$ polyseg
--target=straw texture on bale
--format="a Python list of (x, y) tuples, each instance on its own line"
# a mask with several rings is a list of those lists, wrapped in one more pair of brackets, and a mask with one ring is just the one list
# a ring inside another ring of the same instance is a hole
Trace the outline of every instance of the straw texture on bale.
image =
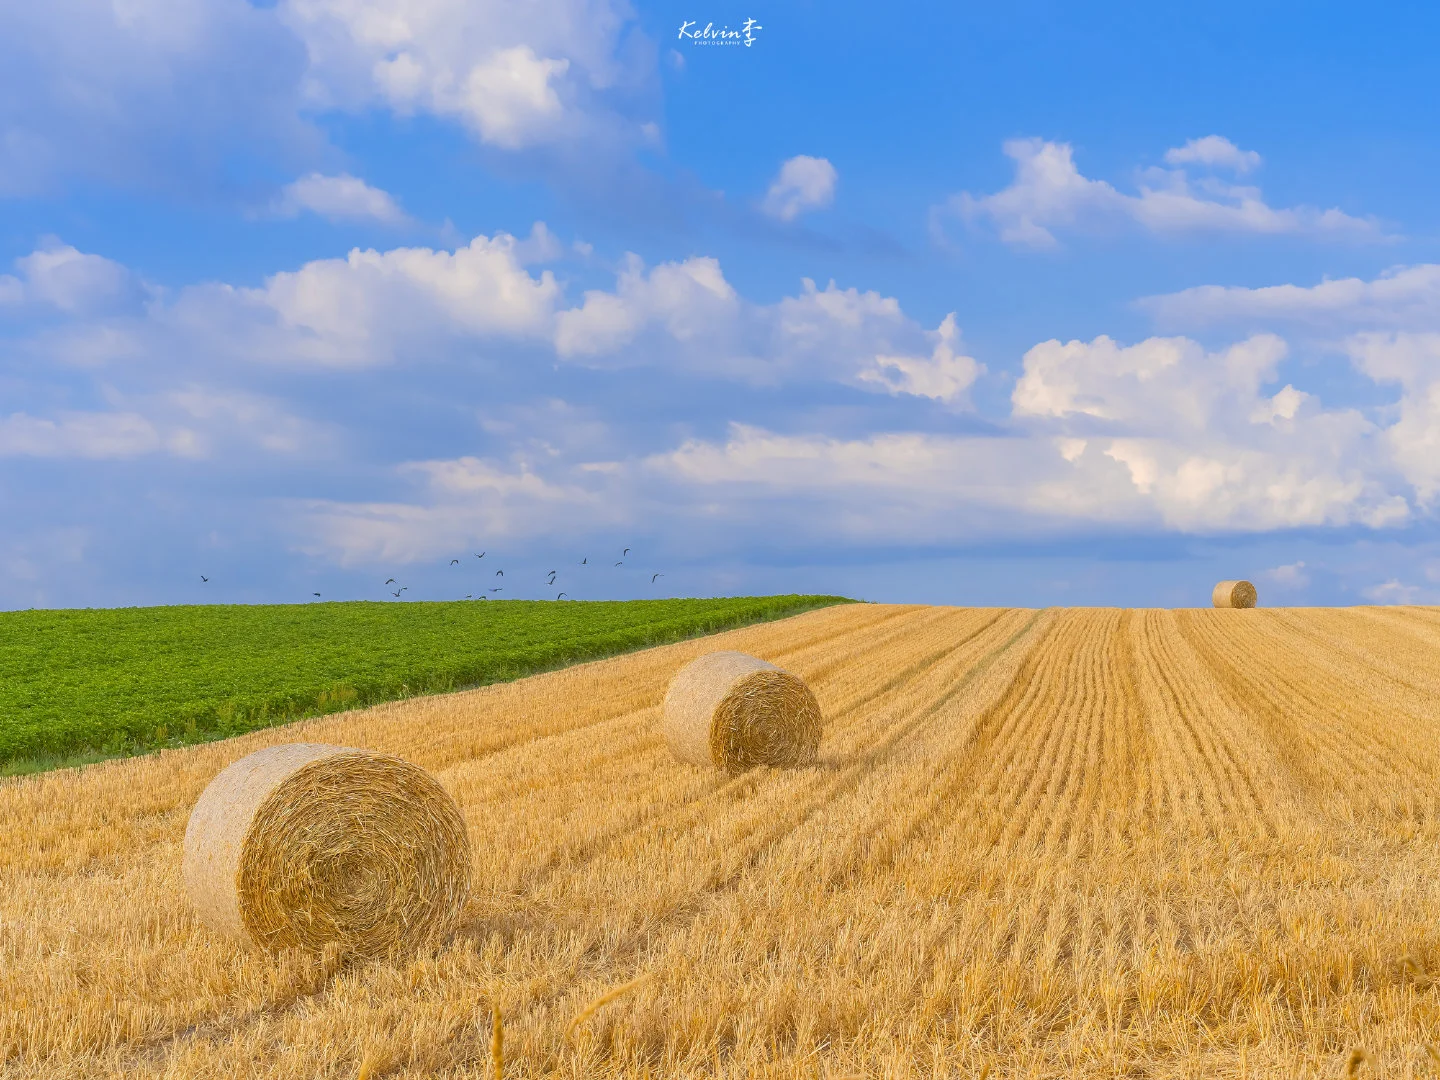
[(1216, 608), (1252, 608), (1256, 606), (1258, 596), (1256, 588), (1252, 583), (1244, 580), (1228, 580), (1219, 582), (1215, 587), (1212, 594), (1213, 603)]
[(714, 766), (734, 775), (756, 765), (787, 767), (811, 763), (816, 756), (824, 724), (818, 701), (802, 679), (767, 662), (740, 652), (717, 652), (700, 657), (681, 669), (672, 679), (664, 701), (662, 729), (670, 748), (679, 760), (702, 766)]
[(294, 947), (318, 953), (333, 943), (344, 953), (369, 956), (413, 950), (449, 934), (457, 925), (470, 890), (471, 857), (464, 819), (448, 793), (425, 771), (398, 758), (345, 747), (316, 744), (288, 744), (263, 749), (230, 765), (209, 784), (192, 810), (185, 835), (183, 872), (187, 892), (201, 919), (217, 931), (273, 951)]

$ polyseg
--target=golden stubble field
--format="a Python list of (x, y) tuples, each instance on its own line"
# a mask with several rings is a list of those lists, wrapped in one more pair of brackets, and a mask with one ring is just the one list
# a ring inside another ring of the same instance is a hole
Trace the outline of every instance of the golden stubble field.
[[(396, 703), (189, 750), (0, 785), (0, 1077), (488, 1077), (493, 1004), (505, 1019), (505, 1077), (629, 1077), (1212, 1077), (1440, 1075), (1426, 1044), (1440, 1045), (1440, 928), (1440, 611), (1423, 609), (1265, 610), (988, 610), (852, 605), (462, 694)], [(180, 887), (181, 843), (189, 807), (220, 768), (262, 745), (304, 739), (397, 753), (434, 772), (463, 808), (474, 846), (474, 893), (461, 934), (445, 950), (398, 964), (276, 958), (238, 950), (197, 925)], [(671, 761), (655, 728), (668, 677), (688, 659), (715, 648), (744, 649), (803, 675), (818, 693), (828, 724), (817, 767), (728, 778)], [(640, 982), (566, 1031), (595, 999), (638, 978)]]

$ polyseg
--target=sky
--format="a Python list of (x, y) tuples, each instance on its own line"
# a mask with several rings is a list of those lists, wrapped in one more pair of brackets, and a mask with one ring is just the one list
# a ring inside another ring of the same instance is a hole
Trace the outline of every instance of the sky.
[(0, 4), (0, 608), (335, 600), (576, 599), (824, 592), (876, 601), (990, 605), (1204, 606), (1219, 578), (1249, 577), (1265, 604), (1440, 603), (1440, 94), (1432, 74), (1440, 11), (1425, 5), (1002, 5), (580, 0), (56, 0)]

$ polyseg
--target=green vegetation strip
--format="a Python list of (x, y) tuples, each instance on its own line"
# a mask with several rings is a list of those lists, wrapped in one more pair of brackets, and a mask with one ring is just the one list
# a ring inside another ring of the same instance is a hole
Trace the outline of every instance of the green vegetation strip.
[(570, 664), (785, 616), (847, 600), (841, 597), (786, 595), (738, 599), (577, 602), (328, 603), (307, 605), (191, 606), (97, 610), (49, 610), (0, 613), (0, 776), (25, 773), (213, 739), (302, 718), (419, 694), (436, 693), (508, 680)]

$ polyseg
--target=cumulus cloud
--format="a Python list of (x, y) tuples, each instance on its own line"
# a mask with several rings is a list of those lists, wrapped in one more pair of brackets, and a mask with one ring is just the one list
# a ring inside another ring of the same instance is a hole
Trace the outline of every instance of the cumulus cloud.
[(1068, 429), (1059, 453), (1085, 473), (1105, 458), (1124, 467), (1133, 488), (1168, 527), (1186, 530), (1255, 529), (1358, 522), (1378, 527), (1407, 519), (1411, 508), (1383, 479), (1388, 463), (1376, 447), (1377, 427), (1356, 410), (1327, 410), (1289, 384), (1272, 393), (1266, 391), (1287, 351), (1286, 342), (1273, 335), (1258, 335), (1211, 354), (1189, 338), (1152, 338), (1126, 347), (1105, 336), (1089, 342), (1043, 342), (1028, 351), (1012, 397), (1014, 416)]
[(985, 368), (972, 357), (959, 354), (959, 332), (956, 326), (954, 313), (949, 313), (935, 333), (936, 344), (929, 357), (876, 355), (873, 368), (859, 372), (859, 380), (881, 384), (892, 393), (926, 397), (948, 403), (964, 401), (971, 386)]
[[(1212, 176), (1193, 181), (1184, 169), (1149, 169), (1141, 174), (1136, 194), (1125, 194), (1107, 182), (1083, 176), (1076, 165), (1071, 144), (1022, 137), (1004, 142), (1003, 151), (1015, 164), (1015, 178), (1010, 186), (990, 195), (957, 194), (932, 212), (932, 222), (942, 239), (945, 219), (957, 217), (972, 227), (990, 224), (1007, 244), (1038, 249), (1058, 247), (1057, 231), (1112, 232), (1129, 225), (1157, 235), (1200, 233), (1304, 234), (1366, 240), (1382, 238), (1374, 221), (1352, 217), (1335, 208), (1320, 210), (1311, 207), (1273, 208), (1265, 202), (1258, 188), (1226, 183)], [(1186, 161), (1201, 161), (1200, 155), (1216, 156), (1219, 143), (1178, 149)]]
[(51, 238), (31, 253), (16, 260), (17, 275), (0, 275), (0, 310), (33, 306), (53, 309), (71, 315), (95, 314), (103, 311), (136, 306), (145, 296), (144, 284), (123, 265), (95, 254), (85, 253)]
[(284, 0), (278, 15), (306, 44), (310, 58), (307, 86), (311, 100), (325, 107), (358, 108), (378, 103), (402, 115), (424, 112), (457, 119), (468, 126), (483, 143), (510, 150), (628, 131), (639, 141), (641, 124), (624, 119), (628, 96), (653, 77), (653, 48), (637, 30), (630, 7), (621, 0), (552, 0), (522, 4), (485, 0), (440, 0), (420, 6), (396, 0)]
[(631, 254), (624, 261), (614, 291), (587, 290), (580, 307), (561, 312), (556, 321), (555, 344), (561, 357), (581, 357), (612, 353), (631, 343), (646, 326), (661, 325), (673, 340), (692, 344), (706, 334), (725, 333), (725, 322), (735, 320), (739, 307), (738, 296), (724, 277), (717, 260), (707, 257), (691, 258), (678, 263), (664, 263), (647, 272), (638, 256)]
[(1247, 173), (1261, 164), (1261, 157), (1257, 152), (1242, 150), (1228, 139), (1218, 135), (1210, 135), (1190, 140), (1182, 146), (1167, 150), (1164, 156), (1165, 163), (1174, 166), (1198, 165), (1216, 168), (1225, 168), (1238, 173)]
[[(965, 352), (953, 313), (930, 330), (910, 318), (893, 295), (804, 279), (796, 293), (765, 304), (745, 298), (713, 258), (700, 256), (648, 266), (635, 255), (622, 260), (612, 286), (568, 297), (560, 281), (525, 264), (563, 254), (558, 239), (538, 224), (525, 241), (499, 233), (450, 250), (404, 247), (312, 261), (247, 288), (213, 283), (154, 293), (134, 309), (48, 306), (75, 340), (125, 342), (131, 362), (106, 372), (111, 414), (54, 413), (29, 405), (0, 426), (0, 452), (12, 456), (131, 456), (166, 453), (200, 459), (273, 454), (304, 461), (339, 458), (340, 431), (324, 429), (276, 385), (300, 377), (366, 387), (358, 368), (422, 359), (404, 378), (408, 392), (441, 393), (474, 416), (475, 447), (372, 470), (375, 494), (286, 504), (310, 551), (339, 553), (348, 563), (420, 557), (479, 536), (537, 537), (577, 522), (584, 530), (650, 518), (679, 530), (701, 519), (750, 527), (764, 520), (795, 544), (832, 534), (860, 542), (945, 543), (1112, 527), (1203, 534), (1351, 526), (1387, 528), (1428, 512), (1440, 490), (1440, 396), (1429, 373), (1440, 370), (1440, 334), (1352, 334), (1345, 343), (1364, 377), (1401, 387), (1400, 407), (1372, 414), (1327, 405), (1288, 367), (1290, 344), (1275, 333), (1254, 334), (1215, 348), (1181, 336), (1038, 342), (1024, 354), (1008, 405), (975, 434), (936, 429), (937, 413), (916, 398), (964, 409), (982, 366)], [(827, 384), (840, 403), (849, 388), (893, 398), (883, 411), (844, 406), (843, 431), (819, 413), (776, 410), (773, 387)], [(593, 414), (539, 407), (518, 380), (531, 370), (562, 387), (582, 364)], [(8, 301), (29, 304), (52, 264), (91, 266), (103, 283), (112, 271), (74, 250), (24, 266), (4, 284)], [(623, 369), (642, 367), (665, 423), (635, 422)], [(477, 408), (450, 388), (481, 342), (492, 366)], [(20, 341), (30, 357), (74, 357), (48, 323), (45, 336)], [(720, 378), (743, 384), (718, 397), (707, 390)], [(772, 403), (764, 419), (745, 412), (755, 401)], [(734, 422), (719, 436), (708, 426), (720, 417)], [(717, 418), (713, 400), (737, 411)]]
[(506, 150), (654, 144), (655, 51), (625, 0), (536, 0), (522, 4), (491, 0), (437, 0), (419, 5), (403, 0), (284, 0), (262, 4), (239, 0), (48, 0), (44, 3), (0, 5), (0, 196), (49, 192), (57, 181), (76, 176), (109, 184), (243, 198), (228, 167), (239, 156), (291, 174), (327, 156), (327, 137), (307, 118), (317, 112), (384, 107), (401, 116), (423, 113), (456, 120), (487, 145)]
[(1126, 347), (1106, 337), (1089, 342), (1045, 342), (1028, 351), (1013, 397), (1013, 421), (1004, 435), (963, 436), (900, 430), (847, 439), (820, 433), (787, 434), (735, 423), (724, 442), (696, 438), (644, 462), (648, 470), (694, 486), (725, 489), (727, 499), (800, 501), (817, 520), (854, 538), (960, 540), (1026, 523), (1025, 529), (1058, 529), (1077, 522), (1147, 526), (1186, 532), (1247, 532), (1306, 526), (1394, 525), (1410, 517), (1410, 506), (1387, 480), (1393, 479), (1372, 423), (1353, 410), (1326, 410), (1291, 386), (1268, 390), (1286, 350), (1281, 339), (1261, 335), (1212, 354), (1188, 339), (1150, 339)]
[(1357, 367), (1375, 381), (1400, 384), (1399, 419), (1385, 430), (1384, 438), (1398, 467), (1416, 490), (1423, 504), (1433, 505), (1440, 494), (1440, 333), (1371, 332), (1354, 335), (1346, 344), (1346, 348)]
[(560, 289), (550, 270), (534, 277), (522, 267), (516, 239), (503, 233), (492, 238), (480, 236), (453, 251), (407, 246), (385, 251), (354, 249), (343, 259), (320, 259), (269, 277), (260, 288), (240, 288), (216, 284), (188, 288), (152, 319), (155, 329), (194, 340), (207, 340), (214, 349), (274, 364), (366, 367), (420, 355), (438, 342), (480, 338), (541, 338), (547, 333)]
[(286, 185), (272, 206), (273, 213), (281, 217), (295, 217), (305, 212), (313, 213), (334, 222), (372, 221), (388, 225), (398, 225), (408, 221), (408, 217), (390, 194), (348, 174), (329, 176), (311, 173)]
[(1103, 335), (1090, 342), (1049, 340), (1032, 347), (1023, 357), (1023, 372), (1011, 397), (1017, 416), (1062, 418), (1076, 415), (1169, 431), (1177, 422), (1192, 431), (1225, 424), (1234, 418), (1253, 419), (1260, 385), (1271, 378), (1289, 347), (1275, 335), (1257, 335), (1216, 354), (1207, 354), (1199, 344), (1187, 338), (1151, 338), (1126, 347)]
[(767, 193), (762, 205), (764, 212), (782, 221), (791, 221), (804, 212), (829, 206), (833, 201), (838, 174), (828, 159), (799, 155), (785, 161)]
[(982, 368), (972, 358), (956, 353), (960, 334), (952, 318), (930, 334), (904, 314), (895, 298), (830, 282), (822, 289), (811, 279), (802, 279), (800, 291), (768, 306), (747, 301), (736, 292), (713, 257), (695, 257), (648, 268), (633, 254), (622, 263), (614, 290), (587, 290), (580, 305), (557, 313), (554, 343), (559, 355), (574, 362), (606, 367), (655, 365), (760, 384), (793, 381), (835, 380), (868, 389), (960, 402)]

